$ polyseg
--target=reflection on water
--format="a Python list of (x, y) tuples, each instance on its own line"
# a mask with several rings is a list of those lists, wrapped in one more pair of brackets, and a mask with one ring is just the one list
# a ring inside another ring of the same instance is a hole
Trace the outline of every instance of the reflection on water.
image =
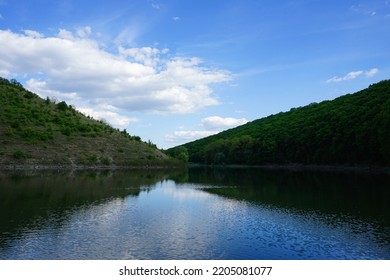
[(390, 179), (385, 176), (348, 174), (265, 171), (257, 169), (216, 169), (194, 168), (183, 174), (168, 174), (162, 171), (138, 172), (134, 171), (61, 173), (11, 174), (0, 174), (0, 259), (390, 259)]

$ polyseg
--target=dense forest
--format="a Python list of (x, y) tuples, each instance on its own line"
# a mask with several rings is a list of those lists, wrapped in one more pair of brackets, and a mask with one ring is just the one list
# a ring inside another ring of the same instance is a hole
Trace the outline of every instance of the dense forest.
[(356, 93), (342, 96), (331, 101), (324, 101), (320, 103), (315, 103), (302, 107), (256, 120), (236, 128), (168, 150), (171, 155), (183, 159), (188, 158), (190, 162), (206, 164), (232, 164), (255, 165), (278, 164), (356, 165), (377, 165), (386, 166), (390, 164), (390, 80), (384, 80)]
[(79, 112), (72, 106), (63, 101), (59, 101), (54, 98), (43, 99), (34, 93), (27, 90), (17, 81), (0, 78), (0, 168), (19, 165), (26, 166), (42, 165), (47, 166), (66, 166), (71, 167), (92, 166), (121, 167), (152, 166), (162, 166), (178, 164), (178, 160), (173, 160), (161, 151), (151, 142), (143, 142), (140, 137), (131, 135), (125, 130), (121, 131), (112, 127), (105, 120), (96, 120)]

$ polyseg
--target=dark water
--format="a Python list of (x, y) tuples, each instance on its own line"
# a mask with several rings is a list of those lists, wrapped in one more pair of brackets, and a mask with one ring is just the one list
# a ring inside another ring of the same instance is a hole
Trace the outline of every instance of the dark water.
[(390, 259), (390, 177), (383, 175), (273, 171), (266, 171), (258, 169), (217, 169), (193, 168), (186, 172), (167, 173), (162, 171), (73, 172), (69, 173), (47, 172), (29, 173), (0, 173), (0, 259), (354, 259)]

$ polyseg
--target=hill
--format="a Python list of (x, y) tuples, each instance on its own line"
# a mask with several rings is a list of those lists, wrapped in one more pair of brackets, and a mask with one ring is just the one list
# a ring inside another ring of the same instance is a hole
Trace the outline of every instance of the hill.
[(390, 80), (385, 80), (353, 94), (348, 94), (330, 101), (324, 101), (320, 103), (313, 103), (309, 105), (256, 120), (236, 128), (168, 150), (169, 154), (176, 156), (188, 153), (190, 162), (206, 164), (235, 164), (256, 165), (279, 164), (336, 165), (369, 165), (388, 166), (390, 162)]
[(142, 142), (139, 136), (130, 136), (126, 131), (119, 131), (103, 121), (98, 121), (84, 115), (64, 102), (48, 99), (44, 100), (37, 95), (23, 88), (23, 86), (15, 80), (9, 81), (0, 77), (0, 168), (29, 167), (69, 167), (73, 168), (82, 167), (118, 167), (165, 166), (178, 164), (178, 160), (173, 160), (159, 150), (151, 143)]

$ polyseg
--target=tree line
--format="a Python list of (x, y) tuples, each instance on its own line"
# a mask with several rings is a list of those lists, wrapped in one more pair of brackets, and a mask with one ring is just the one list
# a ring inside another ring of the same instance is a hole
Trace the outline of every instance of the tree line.
[(333, 100), (316, 103), (256, 120), (239, 127), (168, 150), (170, 154), (176, 156), (180, 154), (191, 162), (206, 164), (236, 164), (253, 165), (276, 164), (337, 164), (360, 165), (390, 165), (390, 80), (384, 80), (356, 93), (342, 96)]

